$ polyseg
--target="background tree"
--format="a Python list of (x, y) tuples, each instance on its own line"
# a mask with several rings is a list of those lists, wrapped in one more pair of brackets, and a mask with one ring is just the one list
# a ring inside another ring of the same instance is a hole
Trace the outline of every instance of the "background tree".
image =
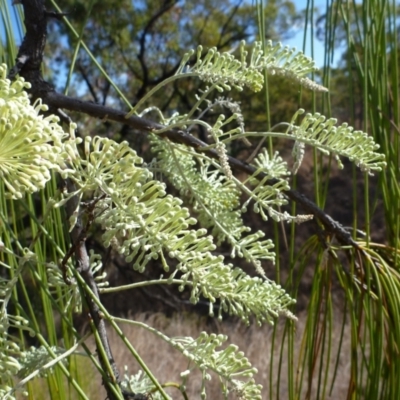
[[(105, 2), (100, 6), (96, 3), (96, 13), (92, 9), (94, 2), (85, 3), (70, 1), (57, 2), (60, 10), (70, 12), (69, 18), (97, 61), (104, 67), (109, 77), (120, 86), (128, 102), (134, 104), (146, 93), (157, 84), (174, 74), (179, 65), (184, 49), (192, 48), (194, 44), (202, 43), (204, 49), (216, 47), (218, 51), (237, 51), (241, 40), (253, 41), (257, 35), (257, 16), (252, 5), (243, 1), (222, 1), (212, 5), (207, 1), (201, 1), (196, 3), (173, 1), (160, 2), (154, 1), (135, 2), (123, 1), (111, 5)], [(66, 76), (56, 71), (68, 69), (72, 72), (69, 90), (99, 104), (123, 105), (121, 98), (114, 92), (110, 82), (92, 61), (85, 50), (81, 46), (75, 56), (77, 37), (64, 24), (54, 21), (50, 26), (48, 55), (52, 71), (56, 72), (53, 81), (60, 86), (60, 76)], [(299, 17), (292, 2), (288, 1), (271, 1), (265, 9), (265, 38), (276, 41), (285, 39), (293, 35), (295, 26)], [(195, 102), (193, 95), (199, 86), (195, 79), (185, 82), (179, 82), (168, 88), (156, 106), (163, 110), (169, 109), (187, 112)], [(244, 106), (250, 105), (246, 111), (250, 117), (248, 123), (258, 120), (258, 115), (263, 114), (263, 95), (240, 98)], [(129, 137), (129, 128), (124, 126), (121, 133), (124, 138)], [(293, 94), (299, 89), (293, 86)], [(288, 112), (286, 120), (293, 114)], [(232, 93), (236, 101), (239, 97)], [(271, 121), (273, 125), (279, 121)]]
[[(366, 240), (357, 233), (357, 212), (355, 212), (352, 236), (332, 219), (302, 196), (290, 189), (285, 189), (285, 195), (299, 204), (314, 215), (318, 223), (317, 234), (310, 237), (299, 251), (295, 246), (296, 226), (292, 224), (288, 240), (289, 252), (289, 274), (285, 282), (287, 288), (294, 298), (298, 296), (299, 283), (304, 280), (304, 275), (309, 270), (306, 266), (312, 263), (315, 267), (310, 289), (307, 320), (303, 343), (298, 359), (299, 373), (295, 377), (294, 348), (294, 332), (295, 326), (292, 322), (288, 322), (285, 328), (279, 361), (272, 366), (271, 371), (277, 370), (281, 372), (286, 344), (288, 349), (287, 354), (289, 361), (287, 369), (288, 380), (287, 385), (287, 397), (294, 398), (302, 393), (308, 398), (324, 398), (327, 392), (330, 369), (333, 360), (333, 381), (336, 374), (339, 357), (345, 354), (350, 354), (351, 371), (347, 389), (348, 397), (361, 396), (368, 392), (368, 398), (377, 398), (396, 397), (397, 391), (395, 371), (396, 358), (386, 357), (396, 353), (396, 345), (398, 338), (397, 306), (398, 302), (397, 247), (388, 247), (372, 243), (369, 227), (370, 216), (369, 193), (367, 189), (365, 197), (365, 210), (367, 233)], [(29, 272), (32, 276), (31, 280), (40, 288), (40, 300), (35, 306), (36, 312), (43, 313), (48, 339), (41, 334), (42, 329), (35, 319), (35, 313), (32, 313), (32, 305), (26, 293), (33, 292), (29, 286), (24, 286), (25, 280), (21, 282), (21, 294), (27, 306), (21, 307), (21, 303), (14, 293), (13, 301), (17, 311), (25, 315), (27, 309), (30, 313), (37, 339), (44, 349), (43, 360), (48, 361), (49, 354), (52, 358), (57, 359), (56, 348), (48, 347), (59, 345), (52, 307), (62, 318), (62, 332), (65, 348), (75, 349), (75, 344), (70, 342), (72, 337), (79, 337), (70, 322), (72, 318), (72, 312), (67, 299), (72, 298), (78, 301), (79, 297), (62, 295), (48, 296), (45, 282), (48, 277), (48, 259), (57, 259), (57, 254), (63, 254), (63, 258), (57, 267), (53, 268), (56, 277), (57, 270), (65, 268), (71, 256), (80, 259), (79, 252), (84, 250), (82, 231), (86, 234), (91, 233), (89, 229), (93, 222), (93, 212), (106, 201), (100, 194), (91, 200), (90, 196), (81, 206), (85, 209), (81, 213), (86, 219), (83, 231), (72, 230), (72, 242), (68, 243), (68, 233), (62, 229), (63, 223), (54, 224), (53, 221), (62, 221), (63, 216), (56, 210), (49, 210), (44, 207), (49, 197), (56, 195), (55, 186), (47, 186), (45, 191), (41, 193), (41, 207), (37, 201), (36, 210), (30, 196), (26, 202), (2, 202), (3, 229), (8, 232), (3, 249), (6, 259), (3, 263), (7, 266), (19, 265), (21, 269), (25, 265), (29, 265)], [(155, 122), (133, 117), (126, 121), (125, 125), (135, 129), (144, 131), (155, 130), (163, 130), (163, 134), (169, 139), (176, 152), (182, 151), (181, 147), (175, 146), (175, 141), (183, 142), (190, 147), (201, 148), (205, 155), (214, 157), (218, 156), (211, 148), (217, 145), (210, 140), (208, 146), (186, 133), (178, 135), (174, 130), (166, 130)], [(59, 107), (75, 110), (83, 111), (93, 115), (100, 110), (104, 111), (101, 117), (125, 121), (125, 114), (116, 112), (110, 109), (97, 108), (89, 103), (78, 103), (48, 91), (48, 86), (44, 89), (33, 80), (34, 86), (30, 92), (35, 96), (35, 85), (42, 88), (41, 96), (52, 108), (55, 113)], [(350, 324), (351, 341), (350, 351), (342, 348), (343, 340), (339, 342), (337, 350), (338, 356), (336, 360), (331, 357), (331, 351), (335, 348), (331, 341), (335, 334), (331, 327), (338, 323), (333, 313), (333, 299), (335, 284), (335, 275), (343, 288), (344, 298), (340, 305), (345, 310), (338, 315), (343, 317), (343, 328), (340, 337), (343, 338), (347, 328), (346, 315), (349, 314)], [(331, 171), (335, 172), (330, 161), (318, 156), (315, 152), (312, 156), (314, 163), (314, 187), (317, 205), (323, 206), (325, 202), (329, 201), (327, 177)], [(61, 374), (67, 376), (71, 385), (77, 393), (84, 398), (79, 381), (79, 377), (76, 359), (72, 359), (68, 371), (61, 363), (48, 380), (51, 392), (60, 391), (62, 384)], [(179, 186), (179, 175), (188, 176), (192, 166), (188, 163), (184, 164), (183, 159), (179, 162), (183, 165), (180, 174), (166, 171), (165, 165), (171, 164), (171, 159), (178, 157), (174, 152), (170, 153), (163, 146), (163, 141), (159, 142), (153, 139), (152, 148), (158, 149), (161, 160), (163, 152), (169, 155), (163, 169), (168, 177), (170, 182), (175, 184), (175, 190), (181, 190), (182, 197), (186, 189)], [(300, 162), (304, 150), (301, 145), (303, 140), (307, 143), (307, 135), (312, 138), (313, 130), (308, 128), (313, 124), (315, 129), (317, 122), (313, 119), (309, 119), (308, 125), (305, 121), (299, 128), (292, 124), (291, 135), (307, 133), (304, 139), (296, 138), (296, 162)], [(98, 310), (92, 307), (96, 297), (91, 295), (86, 286), (92, 285), (92, 280), (87, 280), (85, 285), (80, 281), (82, 289), (88, 295), (87, 304), (93, 319), (92, 323), (94, 327), (93, 331), (101, 335), (102, 329), (102, 322)], [(335, 144), (336, 148), (332, 155), (347, 154), (363, 167), (367, 168), (363, 156), (367, 157), (366, 153), (362, 153), (362, 158), (349, 150), (353, 148), (350, 141), (345, 145), (337, 140)], [(121, 93), (102, 91), (103, 86), (95, 81), (97, 92), (104, 94), (104, 99), (110, 101), (112, 105), (120, 105)], [(106, 357), (101, 359), (104, 364), (98, 369), (108, 370), (115, 374), (113, 362), (109, 358), (106, 341), (102, 341)], [(240, 171), (252, 175), (254, 171), (253, 167), (244, 164), (237, 160), (228, 158), (227, 160)], [(67, 269), (62, 277), (58, 276), (58, 289), (69, 295), (70, 289), (62, 283), (68, 283)], [(78, 189), (77, 194), (87, 184), (85, 180), (85, 169), (82, 169), (82, 176), (74, 176)], [(196, 349), (202, 349), (210, 345), (209, 337), (203, 335), (195, 345)], [(73, 222), (77, 205), (68, 201), (65, 210)], [(162, 394), (162, 389), (149, 383), (140, 390), (133, 390), (141, 393), (158, 390)], [(28, 60), (18, 60), (22, 64), (17, 67), (23, 76), (28, 76), (33, 72), (29, 69), (23, 69)], [(118, 394), (111, 391), (119, 387), (109, 383), (107, 377), (103, 380), (107, 385), (109, 397), (118, 396)], [(138, 77), (142, 83), (147, 79), (141, 64), (139, 49)], [(267, 15), (259, 3), (260, 31), (266, 26), (263, 16)], [(285, 68), (279, 67), (272, 63), (274, 71), (290, 75), (290, 67)], [(385, 16), (387, 12), (393, 12), (393, 9), (377, 8), (373, 15)], [(169, 342), (177, 347), (195, 344), (187, 338), (181, 342)], [(103, 316), (115, 326), (116, 319), (110, 316), (107, 309), (102, 308)], [(80, 168), (78, 153), (72, 151), (70, 162), (76, 162), (76, 167)], [(106, 33), (99, 33), (102, 43), (99, 48), (105, 43), (111, 43)], [(191, 199), (193, 211), (199, 213), (199, 204), (198, 199)], [(359, 203), (358, 192), (354, 190), (354, 206), (352, 210), (356, 210)], [(391, 203), (397, 207), (397, 190), (389, 193), (393, 196)], [(266, 35), (262, 34), (263, 48), (267, 54), (270, 49), (265, 41)], [(340, 132), (339, 137), (348, 137), (349, 131), (345, 126)], [(42, 356), (37, 352), (33, 357), (35, 368)], [(225, 144), (224, 140), (219, 138), (216, 129), (213, 138), (218, 143)], [(99, 260), (94, 257), (90, 265), (98, 270)], [(78, 280), (85, 275), (88, 271), (81, 275), (82, 269), (78, 268), (77, 274), (73, 277)], [(312, 143), (317, 147), (328, 150), (318, 142), (322, 134)], [(8, 251), (16, 244), (24, 244), (13, 253)], [(268, 163), (267, 151), (258, 161)], [(273, 153), (272, 141), (267, 142), (271, 158)], [(117, 67), (111, 74), (113, 81), (117, 80)], [(182, 93), (192, 90), (193, 86), (183, 86)], [(284, 277), (277, 267), (277, 279), (281, 281)], [(329, 106), (328, 98), (324, 96), (322, 107)], [(366, 4), (365, 15), (372, 15), (372, 11)], [(269, 397), (273, 397), (274, 385), (270, 384)], [(213, 346), (221, 343), (223, 338), (219, 337), (213, 342)], [(221, 165), (225, 164), (220, 148), (219, 156)], [(367, 151), (367, 142), (360, 146), (362, 151)], [(187, 68), (195, 68), (194, 61), (190, 61)], [(205, 123), (214, 120), (211, 114), (209, 118), (204, 118)], [(370, 323), (363, 324), (364, 317), (366, 321), (375, 321), (376, 326)], [(232, 146), (231, 153), (235, 155), (240, 154)], [(29, 9), (31, 2), (25, 1), (24, 7)], [(213, 228), (213, 235), (219, 236), (218, 229)], [(156, 74), (148, 79), (155, 84)], [(20, 176), (16, 173), (14, 182), (19, 182)], [(140, 381), (139, 377), (132, 377), (131, 382)], [(126, 232), (121, 234), (121, 238), (127, 241)], [(97, 138), (92, 143), (106, 143)], [(366, 25), (371, 22), (367, 16), (364, 21)], [(110, 144), (112, 150), (119, 147), (115, 144)], [(126, 102), (136, 104), (137, 98)], [(190, 107), (192, 99), (183, 104)], [(111, 133), (111, 128), (106, 125), (107, 134)], [(270, 124), (267, 110), (266, 125)], [(68, 186), (67, 191), (74, 191), (74, 187)], [(313, 21), (312, 14), (313, 10), (309, 9), (311, 14), (309, 21)], [(276, 244), (279, 251), (278, 235), (276, 236)], [(160, 46), (160, 52), (165, 51), (166, 47)], [(174, 110), (174, 103), (169, 102), (169, 106)], [(5, 215), (10, 216), (10, 223), (6, 220)], [(26, 222), (30, 221), (31, 225), (28, 230)], [(312, 107), (317, 107), (314, 97)], [(269, 132), (268, 136), (273, 137), (275, 133)], [(245, 190), (238, 180), (237, 185)], [(207, 218), (200, 223), (209, 223)], [(201, 156), (197, 161), (201, 167)], [(115, 328), (123, 340), (124, 336)], [(389, 168), (393, 167), (389, 158)], [(149, 166), (157, 171), (157, 166)], [(148, 199), (147, 195), (143, 199), (144, 203)], [(14, 207), (18, 207), (19, 212), (15, 212)], [(30, 15), (28, 11), (27, 16), (28, 24)], [(278, 375), (278, 388), (281, 381)], [(270, 383), (274, 377), (271, 372)], [(259, 390), (255, 387), (250, 385), (251, 389)], [(4, 5), (1, 10), (6, 14)], [(380, 46), (381, 52), (386, 46)], [(175, 209), (171, 203), (171, 212)], [(50, 302), (56, 298), (56, 304)], [(200, 129), (198, 136), (203, 136)], [(133, 164), (140, 161), (136, 160), (130, 163)], [(393, 143), (395, 148), (396, 141), (395, 137)], [(93, 285), (92, 292), (97, 290)], [(224, 172), (230, 174), (225, 167)], [(40, 26), (35, 20), (35, 26)], [(219, 164), (213, 164), (217, 169)], [(92, 237), (97, 237), (94, 231)], [(373, 60), (380, 60), (375, 56)], [(326, 353), (323, 349), (330, 349)], [(139, 74), (142, 68), (143, 75)], [(349, 303), (352, 307), (346, 308)], [(60, 144), (55, 140), (56, 146)], [(348, 263), (343, 259), (347, 257)], [(66, 394), (61, 390), (62, 396)], [(164, 3), (167, 8), (169, 3)], [(87, 129), (87, 124), (82, 125)], [(56, 236), (58, 241), (53, 241)], [(270, 183), (276, 185), (276, 181)], [(172, 61), (175, 56), (171, 55)], [(126, 164), (120, 163), (121, 167)], [(212, 229), (211, 224), (207, 227)], [(250, 184), (255, 181), (251, 179)], [(296, 213), (293, 206), (292, 211)], [(178, 120), (168, 120), (173, 122)], [(103, 229), (107, 229), (104, 224)], [(93, 363), (97, 365), (95, 359)], [(32, 178), (37, 179), (36, 175)], [(273, 361), (273, 352), (271, 356)]]

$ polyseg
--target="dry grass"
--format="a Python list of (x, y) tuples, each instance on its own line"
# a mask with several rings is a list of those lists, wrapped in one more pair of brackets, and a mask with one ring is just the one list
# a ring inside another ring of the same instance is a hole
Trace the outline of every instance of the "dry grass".
[[(135, 316), (136, 320), (144, 322), (160, 330), (170, 336), (189, 336), (196, 337), (203, 331), (228, 334), (229, 342), (237, 344), (245, 353), (251, 362), (259, 371), (256, 377), (256, 382), (263, 385), (263, 399), (270, 399), (270, 383), (271, 354), (273, 334), (273, 327), (266, 325), (260, 328), (254, 325), (247, 327), (239, 322), (222, 322), (216, 321), (207, 325), (206, 319), (191, 315), (176, 315), (171, 318), (167, 318), (161, 314), (147, 315), (143, 314)], [(186, 359), (166, 343), (141, 328), (126, 324), (122, 328), (124, 334), (134, 345), (136, 349), (161, 383), (170, 382), (179, 382), (179, 374), (187, 369), (188, 364)], [(278, 367), (284, 328), (283, 319), (277, 327), (273, 352), (274, 356), (273, 373), (273, 388), (274, 398), (283, 399), (289, 399), (288, 386), (288, 373), (287, 350), (285, 346), (282, 356), (282, 364), (279, 372)], [(324, 396), (320, 393), (318, 398), (333, 399), (339, 399), (346, 398), (350, 364), (350, 336), (349, 327), (346, 327), (336, 380), (332, 391)], [(120, 366), (127, 366), (130, 374), (136, 373), (139, 365), (127, 351), (117, 335), (110, 333), (110, 340), (116, 362)], [(187, 386), (188, 399), (200, 399), (201, 380), (199, 373), (192, 373)], [(297, 364), (305, 324), (306, 314), (299, 315), (299, 320), (296, 324), (296, 330), (294, 344), (295, 359)], [(213, 376), (211, 381), (207, 385), (207, 391), (208, 399), (221, 399), (222, 395), (217, 377)], [(333, 331), (332, 358), (336, 356), (340, 335), (341, 327), (339, 321)], [(309, 399), (317, 399), (317, 379), (314, 379)], [(95, 385), (99, 390), (92, 398), (102, 398), (104, 394), (100, 381)], [(332, 381), (335, 359), (330, 362), (331, 370), (328, 374), (328, 383)], [(178, 391), (170, 389), (168, 393), (175, 399), (183, 398)], [(306, 394), (307, 388), (304, 382), (301, 399)], [(277, 394), (276, 383), (279, 376), (280, 382), (279, 393)]]
[[(237, 344), (257, 369), (256, 381), (263, 385), (262, 399), (270, 399), (270, 382), (271, 356), (274, 328), (268, 325), (261, 327), (254, 325), (247, 327), (238, 322), (212, 320), (192, 315), (178, 314), (168, 318), (161, 314), (137, 314), (134, 319), (146, 323), (170, 336), (189, 336), (196, 337), (203, 331), (227, 334), (230, 342)], [(188, 368), (187, 359), (160, 339), (142, 328), (126, 324), (121, 326), (124, 333), (161, 383), (172, 382), (180, 382), (179, 375)], [(350, 362), (350, 328), (346, 326), (335, 384), (331, 393), (318, 393), (318, 364), (308, 399), (346, 399)], [(273, 351), (274, 359), (272, 369), (273, 399), (289, 399), (288, 378), (287, 341), (282, 354), (280, 353), (285, 321), (281, 319), (277, 327)], [(77, 356), (79, 381), (90, 399), (105, 399), (106, 395), (100, 376), (87, 358)], [(127, 366), (130, 374), (136, 374), (139, 368), (136, 361), (127, 350), (118, 336), (110, 329), (109, 339), (116, 363), (119, 367)], [(302, 336), (306, 322), (305, 312), (295, 324), (296, 328), (294, 341), (295, 369), (299, 371), (297, 363), (302, 343)], [(201, 377), (199, 371), (191, 372), (186, 391), (190, 400), (200, 399)], [(341, 329), (339, 315), (333, 331), (332, 358), (328, 375), (329, 386), (332, 378)], [(213, 400), (223, 399), (217, 376), (212, 376), (212, 380), (207, 383), (207, 398)], [(34, 393), (40, 393), (35, 399), (51, 399), (47, 394), (47, 386), (44, 380), (37, 380), (34, 384), (35, 388)], [(174, 399), (183, 399), (182, 395), (175, 389), (167, 389), (168, 394)], [(304, 374), (301, 398), (305, 398), (307, 390), (307, 374)], [(78, 397), (72, 389), (68, 398), (72, 400)], [(88, 346), (95, 353), (94, 342), (89, 340)], [(283, 360), (279, 369), (279, 355)], [(278, 377), (281, 382), (277, 389)]]

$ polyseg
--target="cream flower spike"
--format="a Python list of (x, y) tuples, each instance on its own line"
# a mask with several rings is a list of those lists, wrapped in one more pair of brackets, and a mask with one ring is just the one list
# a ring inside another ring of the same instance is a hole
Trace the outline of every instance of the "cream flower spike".
[(45, 111), (49, 108), (39, 100), (31, 106), (27, 92), (23, 89), (30, 89), (30, 84), (20, 77), (13, 82), (6, 78), (7, 74), (7, 68), (5, 64), (0, 64), (0, 178), (7, 188), (6, 197), (14, 199), (22, 198), (25, 193), (32, 193), (44, 187), (46, 183), (51, 178), (50, 169), (59, 170), (62, 163), (62, 140), (68, 136), (57, 123), (59, 119), (53, 115), (46, 117), (39, 115), (39, 111)]

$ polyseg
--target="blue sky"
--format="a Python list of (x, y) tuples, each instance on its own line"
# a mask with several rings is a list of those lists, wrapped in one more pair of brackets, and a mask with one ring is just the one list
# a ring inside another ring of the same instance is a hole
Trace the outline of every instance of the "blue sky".
[[(315, 60), (316, 64), (319, 68), (322, 68), (324, 63), (324, 47), (323, 42), (319, 41), (314, 36), (313, 40), (314, 50), (314, 55), (313, 59)], [(299, 26), (297, 34), (293, 38), (288, 40), (283, 43), (291, 47), (295, 47), (299, 50), (302, 50), (303, 48), (304, 26)], [(304, 52), (307, 56), (311, 57), (311, 26), (308, 26), (307, 31), (307, 43), (306, 48)], [(313, 6), (319, 8), (321, 14), (323, 14), (326, 8), (326, 0), (313, 0)], [(308, 1), (306, 0), (293, 0), (296, 6), (297, 11), (300, 11), (306, 9)], [(333, 66), (335, 66), (340, 57), (340, 52), (335, 52), (335, 56)], [(312, 0), (310, 0), (311, 4)]]
[[(296, 35), (292, 38), (282, 43), (291, 47), (295, 47), (299, 50), (302, 50), (303, 44), (304, 26), (299, 25), (297, 29)], [(314, 59), (317, 66), (321, 68), (323, 66), (324, 58), (324, 47), (322, 42), (313, 37), (314, 47)], [(326, 5), (326, 0), (310, 0), (310, 3), (313, 3), (314, 7), (320, 8), (322, 14), (324, 12)], [(308, 0), (292, 0), (295, 4), (298, 11), (305, 9), (307, 6)], [(307, 35), (307, 46), (305, 50), (305, 54), (311, 58), (311, 49), (310, 42), (311, 28), (309, 25)], [(16, 27), (15, 18), (15, 14), (17, 10), (11, 6), (11, 0), (7, 0), (10, 4), (10, 12), (13, 26)], [(337, 52), (335, 58), (333, 65), (335, 66), (340, 56), (340, 52)], [(1, 26), (0, 32), (0, 36), (2, 36), (4, 32)], [(18, 45), (21, 41), (20, 37), (18, 41), (17, 39)]]

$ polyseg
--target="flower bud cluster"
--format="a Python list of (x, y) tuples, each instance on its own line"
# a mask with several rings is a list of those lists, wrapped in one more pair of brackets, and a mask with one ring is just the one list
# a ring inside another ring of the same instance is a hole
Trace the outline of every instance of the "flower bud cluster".
[(346, 123), (336, 127), (337, 119), (333, 118), (329, 119), (319, 113), (311, 114), (306, 114), (298, 127), (293, 124), (295, 118), (305, 110), (300, 110), (295, 115), (292, 120), (291, 128), (292, 134), (297, 140), (317, 148), (322, 152), (328, 155), (333, 154), (338, 162), (339, 166), (343, 167), (341, 162), (338, 156), (344, 156), (354, 163), (363, 171), (367, 172), (372, 175), (373, 171), (380, 171), (386, 166), (385, 155), (377, 152), (380, 146), (376, 143), (373, 138), (363, 131), (356, 130)]
[[(149, 260), (160, 258), (166, 271), (170, 270), (164, 255), (177, 260), (176, 271), (171, 274), (171, 280), (178, 269), (182, 273), (180, 291), (186, 286), (191, 287), (191, 302), (196, 304), (202, 296), (210, 300), (211, 304), (221, 299), (221, 309), (239, 316), (248, 323), (250, 315), (254, 315), (259, 323), (272, 320), (281, 310), (293, 302), (281, 287), (258, 278), (250, 278), (240, 270), (224, 264), (222, 256), (215, 256), (211, 253), (216, 247), (205, 229), (189, 229), (198, 222), (191, 217), (188, 209), (181, 207), (182, 200), (166, 194), (164, 184), (153, 180), (150, 172), (140, 165), (141, 160), (126, 142), (118, 144), (106, 138), (95, 137), (85, 139), (85, 159), (80, 160), (80, 166), (73, 158), (75, 141), (71, 140), (71, 161), (78, 173), (72, 176), (80, 190), (94, 190), (94, 196), (105, 196), (95, 204), (95, 221), (104, 228), (103, 241), (105, 246), (113, 246), (128, 262), (132, 262), (136, 270), (143, 272)], [(258, 248), (254, 247), (253, 251), (260, 252)]]
[[(66, 275), (69, 281), (67, 283), (60, 266), (53, 262), (51, 262), (46, 265), (46, 269), (49, 289), (51, 293), (53, 293), (58, 300), (59, 304), (63, 306), (63, 311), (68, 313), (68, 309), (78, 313), (82, 312), (82, 298), (78, 284), (72, 276), (72, 273), (68, 267), (68, 265), (61, 267), (67, 269)], [(58, 263), (61, 264), (62, 260)]]
[[(230, 236), (237, 239), (241, 237), (243, 230), (243, 223), (239, 209), (240, 201), (240, 192), (233, 181), (219, 171), (205, 158), (198, 159), (196, 163), (196, 154), (190, 149), (182, 145), (174, 145), (175, 155), (180, 165), (178, 167), (175, 162), (171, 162), (172, 157), (170, 147), (162, 140), (153, 136), (152, 143), (152, 150), (156, 154), (163, 172), (168, 178), (172, 185), (179, 191), (181, 196), (187, 199), (194, 209), (196, 216), (202, 227), (208, 229), (212, 229), (212, 234), (217, 240), (218, 245), (227, 238), (226, 232), (229, 232)], [(181, 171), (184, 171), (185, 176), (182, 176)], [(208, 210), (204, 210), (204, 205)], [(221, 226), (225, 229), (221, 230)]]
[(239, 349), (236, 345), (231, 344), (223, 349), (219, 349), (227, 339), (227, 336), (220, 334), (213, 334), (209, 335), (203, 331), (198, 338), (194, 339), (190, 337), (181, 337), (171, 338), (170, 343), (181, 352), (200, 369), (203, 375), (202, 384), (202, 398), (206, 398), (205, 387), (205, 382), (211, 378), (208, 371), (213, 371), (220, 375), (223, 392), (227, 397), (229, 390), (241, 394), (243, 399), (261, 399), (261, 385), (256, 385), (253, 376), (257, 373), (257, 369), (252, 366), (249, 361)]
[[(246, 86), (255, 92), (259, 91), (263, 88), (264, 79), (260, 69), (262, 69), (259, 47), (255, 46), (253, 52), (250, 64), (248, 65), (246, 60), (247, 52), (244, 48), (246, 43), (242, 40), (240, 48), (240, 53), (241, 61), (237, 60), (233, 55), (227, 52), (221, 54), (214, 48), (210, 48), (202, 60), (202, 45), (197, 48), (197, 60), (194, 66), (187, 69), (187, 73), (194, 73), (202, 80), (216, 85), (217, 89), (221, 92), (225, 90), (231, 90), (231, 86), (240, 91)], [(183, 71), (185, 66), (189, 59), (191, 53), (188, 53), (184, 58), (179, 71)]]
[(22, 198), (25, 193), (32, 193), (44, 187), (47, 181), (51, 179), (50, 170), (59, 170), (61, 160), (62, 140), (67, 136), (58, 124), (58, 118), (54, 116), (43, 117), (39, 112), (48, 110), (39, 100), (32, 106), (25, 90), (29, 88), (31, 84), (24, 82), (23, 78), (18, 78), (12, 83), (7, 78), (7, 68), (3, 63), (0, 68), (0, 177), (7, 189), (6, 196), (15, 199)]
[(306, 75), (317, 71), (318, 69), (312, 59), (299, 52), (294, 48), (284, 47), (280, 42), (273, 46), (272, 41), (268, 41), (266, 45), (265, 54), (265, 67), (270, 75), (275, 75), (274, 74), (282, 76), (292, 81), (297, 82), (306, 88), (313, 91), (328, 92), (328, 89), (307, 78)]
[[(279, 213), (276, 208), (288, 203), (282, 193), (290, 188), (287, 178), (290, 174), (287, 168), (286, 162), (280, 157), (278, 151), (271, 158), (266, 149), (262, 149), (254, 161), (254, 163), (257, 168), (255, 172), (249, 179), (250, 183), (255, 186), (249, 193), (249, 199), (243, 204), (242, 208), (246, 209), (250, 202), (254, 201), (253, 209), (256, 213), (260, 213), (262, 219), (267, 221), (268, 217), (265, 213), (265, 210), (271, 218), (278, 221), (287, 219), (291, 215)], [(277, 181), (271, 185), (270, 181), (275, 179)], [(259, 178), (260, 173), (263, 177)]]
[[(265, 236), (260, 231), (243, 237), (244, 233), (252, 231), (242, 223), (239, 210), (227, 210), (224, 198), (235, 198), (238, 189), (229, 183), (233, 176), (229, 176), (225, 171), (225, 176), (220, 174), (215, 170), (210, 174), (211, 164), (204, 158), (198, 161), (203, 165), (199, 172), (195, 167), (194, 159), (188, 152), (182, 153), (177, 151), (184, 146), (176, 146), (176, 161), (180, 163), (179, 167), (168, 161), (171, 157), (167, 145), (155, 138), (153, 149), (159, 151), (158, 155), (162, 162), (163, 169), (175, 187), (182, 191), (186, 188), (184, 195), (189, 195), (190, 202), (194, 204), (194, 209), (199, 215), (199, 221), (203, 227), (213, 227), (213, 236), (218, 238), (218, 244), (227, 239), (232, 247), (231, 257), (233, 258), (237, 255), (244, 258), (253, 265), (260, 276), (266, 275), (262, 268), (260, 260), (265, 259), (275, 262), (275, 253), (270, 250), (274, 247), (271, 240), (259, 241), (260, 237)], [(228, 185), (220, 186), (220, 182), (226, 177)], [(183, 171), (186, 176), (181, 176)], [(222, 159), (219, 164), (223, 164)]]
[[(25, 328), (28, 323), (26, 320), (19, 316), (15, 316), (7, 315), (4, 298), (7, 294), (7, 290), (1, 290), (0, 294), (2, 306), (2, 310), (0, 318), (0, 399), (6, 398), (12, 400), (16, 400), (12, 393), (14, 390), (14, 378), (20, 373), (22, 366), (20, 361), (24, 354), (19, 345), (19, 339), (9, 334), (8, 329), (11, 327), (18, 329)], [(6, 280), (1, 279), (1, 285), (7, 285), (9, 290), (13, 286), (9, 284), (8, 285)], [(12, 386), (7, 385), (11, 382)]]
[(292, 169), (293, 174), (297, 174), (298, 171), (304, 158), (305, 152), (305, 145), (304, 143), (299, 141), (295, 141), (292, 152), (292, 155), (295, 161), (293, 166)]
[[(290, 174), (287, 168), (287, 165), (277, 151), (271, 158), (265, 147), (258, 155), (254, 162), (257, 169), (249, 179), (250, 183), (254, 186), (252, 190), (245, 189), (249, 196), (248, 200), (241, 206), (244, 212), (247, 208), (248, 204), (254, 200), (253, 208), (255, 213), (260, 213), (263, 220), (267, 220), (268, 216), (277, 222), (283, 221), (300, 223), (312, 219), (313, 215), (299, 215), (291, 216), (287, 211), (280, 212), (279, 207), (287, 204), (287, 200), (284, 192), (290, 188), (287, 178)], [(258, 250), (261, 242), (253, 242)], [(271, 183), (274, 179), (276, 183)]]
[(215, 105), (219, 105), (219, 106), (228, 108), (232, 114), (236, 114), (237, 118), (236, 119), (236, 123), (238, 124), (239, 128), (239, 133), (244, 133), (245, 126), (244, 119), (240, 105), (240, 102), (237, 102), (230, 98), (229, 98), (220, 97), (215, 100)]
[[(32, 331), (29, 326), (29, 321), (20, 315), (13, 315), (8, 313), (9, 309), (8, 304), (11, 298), (11, 294), (15, 289), (22, 269), (23, 268), (15, 269), (11, 279), (6, 278), (7, 274), (0, 278), (0, 398), (2, 399), (11, 388), (5, 384), (15, 378), (20, 371), (22, 366), (20, 360), (23, 353), (19, 345), (21, 340), (12, 335), (10, 331), (25, 331), (32, 335)], [(14, 254), (11, 250), (6, 248), (2, 241), (2, 251), (10, 254)], [(19, 263), (21, 267), (25, 261), (22, 256)], [(3, 267), (9, 268), (6, 264), (2, 263)], [(14, 399), (12, 395), (7, 398)]]
[(240, 45), (240, 60), (236, 59), (231, 53), (226, 52), (221, 54), (214, 48), (209, 49), (203, 59), (202, 56), (203, 49), (200, 45), (197, 50), (197, 59), (194, 67), (187, 67), (187, 64), (194, 51), (185, 54), (176, 74), (178, 75), (183, 73), (196, 74), (201, 80), (216, 85), (217, 90), (221, 92), (231, 90), (231, 86), (240, 91), (246, 86), (255, 92), (261, 91), (264, 83), (264, 78), (262, 73), (265, 69), (269, 74), (283, 76), (313, 91), (327, 92), (328, 89), (318, 84), (305, 76), (318, 70), (313, 60), (294, 48), (285, 47), (280, 43), (273, 45), (271, 41), (268, 41), (264, 50), (262, 48), (261, 42), (255, 42), (252, 49), (249, 62), (247, 61), (248, 51), (244, 49), (246, 44), (243, 40)]

